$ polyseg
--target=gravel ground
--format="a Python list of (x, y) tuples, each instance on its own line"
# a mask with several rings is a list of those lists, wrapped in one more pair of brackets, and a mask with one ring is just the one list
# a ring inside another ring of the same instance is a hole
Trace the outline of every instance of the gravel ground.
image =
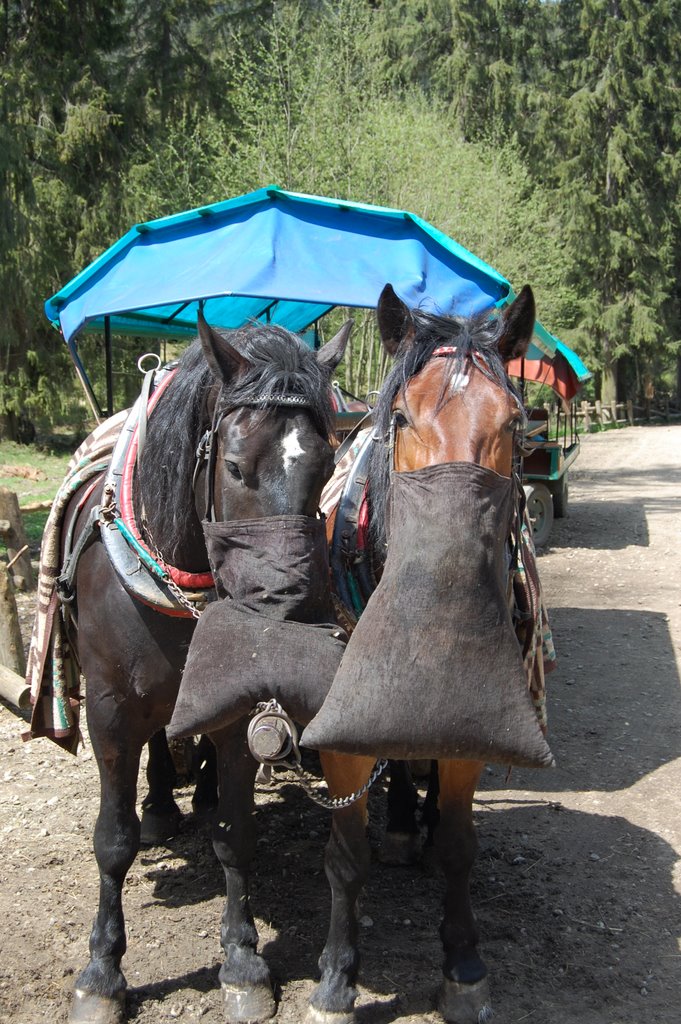
[[(476, 804), (480, 852), (472, 886), (498, 1024), (677, 1024), (681, 1007), (680, 888), (681, 693), (678, 680), (681, 635), (681, 426), (627, 429), (587, 437), (571, 476), (569, 517), (556, 522), (540, 563), (560, 664), (549, 680), (550, 739), (559, 767), (549, 772), (487, 770)], [(87, 943), (99, 885), (90, 841), (98, 802), (97, 769), (88, 743), (74, 759), (46, 740), (21, 743), (22, 721), (7, 706), (0, 708), (0, 1021), (21, 1024), (65, 1021), (75, 976), (87, 960)], [(129, 945), (124, 964), (129, 984), (128, 1014), (138, 1024), (221, 1022), (218, 931), (223, 899), (221, 874), (205, 832), (190, 819), (190, 789), (178, 793), (187, 818), (169, 846), (143, 850), (129, 875), (125, 895)], [(285, 778), (258, 792), (259, 847), (254, 871), (253, 902), (265, 953), (281, 986), (280, 1023), (301, 1022), (323, 940), (329, 900), (321, 863), (328, 818)], [(441, 954), (437, 935), (443, 880), (423, 868), (391, 869), (375, 862), (362, 904), (362, 983), (357, 1015), (359, 1024), (436, 1022), (430, 997), (438, 982)], [(385, 800), (378, 786), (370, 801), (372, 844), (379, 842)], [(30, 630), (33, 596), (20, 598), (23, 625)]]

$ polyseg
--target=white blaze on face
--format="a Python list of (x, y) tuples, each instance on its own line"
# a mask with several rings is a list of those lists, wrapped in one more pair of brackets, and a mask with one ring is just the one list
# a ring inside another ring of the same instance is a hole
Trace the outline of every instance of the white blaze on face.
[(282, 443), (283, 459), (283, 468), (287, 474), (294, 460), (305, 453), (299, 442), (299, 433), (298, 428), (294, 427), (283, 439)]

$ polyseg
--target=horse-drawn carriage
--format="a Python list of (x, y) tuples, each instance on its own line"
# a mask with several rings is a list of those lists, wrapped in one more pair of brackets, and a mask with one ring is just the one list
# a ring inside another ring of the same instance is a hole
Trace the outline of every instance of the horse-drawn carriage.
[(532, 443), (523, 460), (523, 480), (535, 544), (539, 546), (545, 544), (549, 536), (554, 518), (562, 518), (567, 514), (568, 498), (568, 472), (578, 455), (580, 445), (574, 399), (591, 375), (576, 353), (556, 338), (556, 348), (551, 358), (515, 360), (508, 368), (510, 375), (533, 388), (532, 400), (526, 403), (531, 424), (530, 434)]
[[(527, 421), (520, 394), (508, 376), (510, 363), (552, 357), (558, 341), (535, 323), (534, 299), (528, 287), (516, 297), (504, 277), (418, 218), (399, 211), (292, 194), (273, 187), (233, 200), (136, 227), (46, 304), (47, 315), (61, 328), (98, 419), (103, 414), (80, 360), (77, 337), (82, 329), (104, 329), (107, 371), (106, 413), (112, 415), (111, 337), (116, 333), (184, 338), (201, 335), (175, 366), (145, 376), (145, 389), (133, 413), (116, 421), (114, 454), (96, 461), (96, 443), (80, 452), (60, 500), (66, 515), (67, 566), (53, 550), (41, 595), (48, 624), (78, 614), (78, 629), (58, 637), (38, 628), (31, 654), (35, 735), (50, 735), (75, 749), (78, 695), (49, 663), (74, 644), (87, 685), (88, 727), (100, 770), (102, 798), (94, 839), (102, 886), (87, 965), (77, 982), (72, 1024), (120, 1024), (125, 1018), (123, 883), (140, 843), (135, 797), (142, 746), (167, 726), (182, 734), (176, 709), (197, 714), (215, 745), (220, 781), (212, 841), (227, 883), (220, 978), (227, 1021), (264, 1021), (277, 1010), (248, 903), (247, 869), (254, 844), (252, 805), (256, 762), (248, 756), (246, 722), (256, 700), (285, 705), (291, 716), (276, 713), (267, 740), (293, 720), (307, 727), (301, 739), (319, 752), (334, 818), (325, 864), (333, 895), (330, 927), (308, 1020), (353, 1021), (358, 962), (356, 900), (368, 867), (366, 795), (376, 757), (438, 759), (440, 820), (434, 837), (448, 886), (441, 934), (446, 958), (438, 1006), (447, 1021), (487, 1020), (489, 995), (468, 893), (468, 876), (476, 853), (470, 804), (485, 761), (536, 766), (553, 763), (542, 729), (544, 619), (517, 467)], [(308, 350), (286, 330), (306, 331), (335, 306), (376, 307), (381, 340), (396, 362), (381, 391), (363, 456), (363, 487), (371, 499), (367, 511), (356, 510), (366, 577), (375, 588), (348, 644), (331, 615), (328, 563), (318, 572), (323, 519), (317, 517), (322, 488), (332, 471), (330, 384), (348, 338), (347, 326), (317, 351)], [(144, 808), (158, 819), (176, 812), (168, 778), (157, 767)], [(168, 608), (155, 603), (137, 587), (146, 568)], [(121, 567), (112, 551), (122, 537), (134, 553), (133, 564)]]

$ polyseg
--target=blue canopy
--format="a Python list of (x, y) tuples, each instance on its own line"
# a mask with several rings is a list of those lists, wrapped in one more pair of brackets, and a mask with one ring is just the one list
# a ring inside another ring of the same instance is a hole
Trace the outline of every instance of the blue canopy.
[[(46, 315), (61, 331), (75, 357), (77, 334), (84, 329), (102, 328), (107, 317), (111, 332), (162, 337), (195, 336), (198, 305), (203, 301), (206, 320), (217, 328), (234, 328), (250, 320), (275, 322), (300, 333), (336, 306), (373, 308), (388, 281), (406, 304), (466, 316), (507, 304), (515, 296), (509, 282), (491, 267), (413, 213), (290, 192), (270, 186), (230, 200), (137, 225), (45, 303)], [(535, 357), (554, 354), (557, 340), (537, 323)]]

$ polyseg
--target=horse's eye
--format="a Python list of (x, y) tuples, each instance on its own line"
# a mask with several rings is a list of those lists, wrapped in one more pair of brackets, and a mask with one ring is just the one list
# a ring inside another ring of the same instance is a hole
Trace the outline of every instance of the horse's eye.
[(242, 479), (242, 475), (238, 465), (234, 462), (229, 460), (225, 460), (225, 465), (227, 470), (234, 479), (241, 481)]
[(402, 429), (409, 425), (406, 417), (404, 413), (399, 410), (395, 410), (393, 414), (393, 419), (396, 429)]

